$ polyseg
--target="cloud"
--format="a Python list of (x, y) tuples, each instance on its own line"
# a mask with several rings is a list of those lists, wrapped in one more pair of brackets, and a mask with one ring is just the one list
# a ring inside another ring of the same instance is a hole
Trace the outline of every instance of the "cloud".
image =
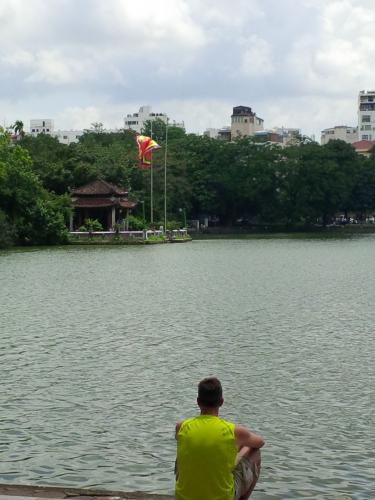
[(76, 106), (72, 107), (68, 107), (61, 111), (57, 116), (56, 122), (60, 124), (64, 124), (63, 129), (83, 130), (81, 129), (90, 128), (91, 123), (100, 122), (105, 123), (106, 121), (105, 117), (102, 112), (102, 110), (93, 106), (90, 106), (83, 108)]
[(149, 0), (143, 0), (142, 5), (135, 1), (113, 0), (109, 2), (93, 2), (92, 7), (92, 13), (91, 18), (92, 26), (107, 50), (111, 46), (120, 57), (120, 61), (133, 61), (138, 58), (143, 60), (147, 65), (151, 61), (162, 61), (166, 58), (176, 63), (191, 60), (191, 54), (203, 47), (206, 42), (206, 35), (200, 24), (193, 19), (191, 10), (187, 1), (183, 0), (161, 0), (157, 2)]
[(375, 46), (375, 33), (373, 29), (375, 22), (375, 11), (363, 8), (356, 0), (335, 0), (324, 5), (321, 10), (319, 27), (317, 32), (309, 33), (294, 41), (291, 53), (288, 59), (288, 69), (298, 79), (300, 88), (305, 88), (308, 93), (320, 93), (324, 95), (347, 95), (371, 84), (373, 79), (372, 62)]
[(274, 70), (272, 49), (269, 43), (256, 35), (252, 35), (247, 40), (243, 42), (243, 50), (241, 70), (248, 77), (260, 78), (264, 76), (272, 74)]

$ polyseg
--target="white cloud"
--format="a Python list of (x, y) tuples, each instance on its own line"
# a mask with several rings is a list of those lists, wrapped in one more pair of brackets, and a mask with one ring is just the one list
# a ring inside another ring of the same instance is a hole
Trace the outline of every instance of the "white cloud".
[(34, 63), (34, 59), (35, 59), (33, 54), (25, 50), (20, 50), (16, 49), (11, 52), (7, 52), (2, 56), (0, 60), (5, 64), (16, 68), (19, 67), (23, 68), (27, 67), (31, 67)]
[(205, 43), (205, 35), (199, 24), (192, 19), (189, 3), (183, 0), (161, 0), (157, 2), (150, 0), (143, 0), (141, 4), (136, 1), (113, 0), (109, 2), (97, 2), (95, 7), (97, 21), (100, 21), (103, 31), (112, 38), (127, 40), (132, 48), (140, 53), (146, 50), (159, 50), (160, 46), (167, 47), (197, 49)]
[(242, 71), (246, 76), (258, 78), (271, 74), (274, 70), (272, 49), (269, 43), (256, 35), (252, 35), (247, 40), (242, 42), (243, 51), (242, 60), (242, 65), (241, 67)]
[(375, 23), (375, 10), (365, 9), (358, 5), (357, 0), (335, 0), (330, 3), (326, 3), (321, 12), (319, 30), (315, 33), (309, 33), (294, 42), (291, 54), (287, 59), (289, 72), (297, 78), (301, 89), (305, 88), (308, 93), (315, 92), (326, 94), (343, 96), (355, 92), (371, 84), (373, 77), (372, 63), (375, 46), (375, 33), (373, 27)]
[(203, 3), (202, 0), (190, 0), (189, 3), (192, 7), (192, 11), (200, 24), (209, 29), (217, 29), (217, 33), (221, 30), (228, 30), (233, 36), (245, 27), (247, 30), (256, 26), (255, 23), (265, 18), (266, 14), (264, 8), (264, 3), (259, 0), (237, 0), (234, 2), (229, 2), (226, 0), (205, 0)]
[(55, 121), (55, 128), (66, 129), (83, 130), (81, 129), (90, 128), (91, 123), (100, 122), (105, 123), (104, 113), (99, 109), (97, 107), (91, 106), (83, 108), (81, 107), (76, 106), (72, 107), (67, 107), (58, 114)]
[(27, 82), (45, 82), (53, 85), (68, 84), (82, 80), (82, 76), (86, 76), (94, 71), (90, 62), (76, 58), (70, 58), (64, 55), (59, 50), (43, 50), (36, 54), (34, 67), (30, 75), (26, 79)]

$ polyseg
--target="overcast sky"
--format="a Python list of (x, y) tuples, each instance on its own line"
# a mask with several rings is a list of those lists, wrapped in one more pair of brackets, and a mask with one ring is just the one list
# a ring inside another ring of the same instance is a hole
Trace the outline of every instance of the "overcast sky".
[(8, 124), (20, 118), (28, 129), (30, 118), (53, 118), (56, 128), (88, 128), (93, 121), (102, 121), (106, 127), (122, 127), (125, 114), (135, 112), (144, 104), (152, 105), (154, 112), (166, 112), (173, 120), (184, 121), (188, 131), (201, 132), (207, 128), (229, 125), (233, 105), (249, 105), (265, 122), (265, 127), (281, 126), (301, 128), (303, 133), (320, 138), (321, 129), (337, 125), (356, 125), (358, 90), (375, 90), (375, 2), (371, 0), (63, 0), (0, 0), (0, 124)]

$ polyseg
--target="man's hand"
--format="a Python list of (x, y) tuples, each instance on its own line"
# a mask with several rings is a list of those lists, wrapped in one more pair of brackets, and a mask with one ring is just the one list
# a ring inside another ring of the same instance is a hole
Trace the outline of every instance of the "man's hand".
[(239, 449), (246, 447), (253, 449), (258, 449), (264, 446), (265, 442), (263, 438), (260, 436), (247, 430), (244, 426), (236, 425), (235, 428), (235, 436), (236, 444)]

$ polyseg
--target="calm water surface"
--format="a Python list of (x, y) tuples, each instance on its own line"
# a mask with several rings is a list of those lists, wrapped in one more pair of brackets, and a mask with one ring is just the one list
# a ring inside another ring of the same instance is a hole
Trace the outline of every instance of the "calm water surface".
[(195, 413), (196, 382), (203, 377), (214, 374), (221, 378), (226, 393), (222, 416), (244, 424), (265, 436), (262, 477), (253, 499), (375, 499), (375, 473), (374, 368), (375, 236), (346, 240), (319, 240), (271, 239), (195, 241), (190, 244), (143, 247), (81, 247), (1, 252), (0, 257), (0, 482), (89, 487), (97, 486), (114, 489), (173, 492), (174, 422)]

